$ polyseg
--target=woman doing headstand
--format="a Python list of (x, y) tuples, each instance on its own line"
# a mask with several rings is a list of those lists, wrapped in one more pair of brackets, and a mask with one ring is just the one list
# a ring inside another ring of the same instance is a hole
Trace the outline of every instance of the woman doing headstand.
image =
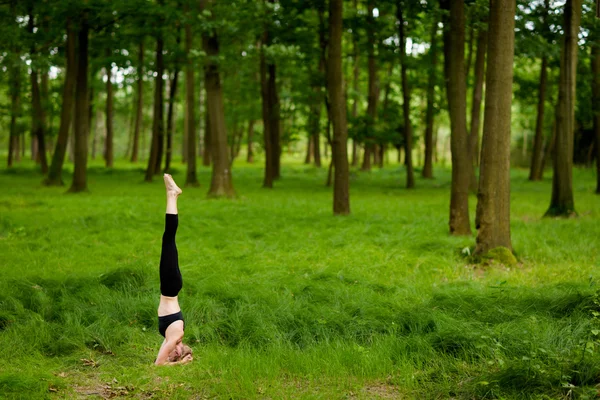
[(193, 360), (191, 348), (182, 343), (184, 332), (184, 319), (179, 305), (177, 296), (182, 287), (182, 279), (178, 263), (178, 255), (175, 240), (178, 222), (177, 198), (183, 192), (175, 183), (171, 175), (165, 173), (164, 177), (167, 199), (165, 229), (162, 239), (162, 246), (160, 262), (160, 287), (161, 293), (158, 311), (158, 323), (159, 331), (165, 338), (158, 353), (155, 364), (161, 365), (183, 364)]

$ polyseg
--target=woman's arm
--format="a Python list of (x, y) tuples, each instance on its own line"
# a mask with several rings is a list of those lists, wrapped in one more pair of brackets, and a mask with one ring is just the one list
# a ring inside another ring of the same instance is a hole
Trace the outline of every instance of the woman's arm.
[(169, 340), (165, 339), (158, 353), (155, 363), (155, 365), (165, 365), (169, 363), (168, 358), (169, 358), (169, 354), (174, 350), (177, 344), (177, 340)]

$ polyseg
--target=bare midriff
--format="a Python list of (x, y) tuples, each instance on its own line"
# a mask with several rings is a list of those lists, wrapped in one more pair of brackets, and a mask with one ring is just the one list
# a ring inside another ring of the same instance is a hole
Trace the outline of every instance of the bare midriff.
[(160, 295), (160, 301), (158, 309), (158, 315), (159, 317), (168, 315), (176, 313), (181, 311), (178, 301), (178, 297), (171, 297)]

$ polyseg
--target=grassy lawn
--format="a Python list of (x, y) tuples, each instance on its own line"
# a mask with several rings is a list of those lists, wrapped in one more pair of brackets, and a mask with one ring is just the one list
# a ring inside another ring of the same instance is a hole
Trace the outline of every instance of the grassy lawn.
[[(40, 398), (254, 398), (363, 399), (378, 398), (589, 398), (597, 396), (600, 379), (600, 349), (596, 343), (600, 322), (595, 318), (600, 262), (600, 196), (593, 194), (595, 179), (593, 170), (574, 170), (575, 199), (578, 219), (541, 219), (550, 202), (550, 172), (542, 183), (527, 183), (527, 171), (512, 170), (512, 238), (519, 265), (470, 266), (464, 253), (475, 245), (474, 237), (448, 236), (449, 170), (436, 170), (436, 180), (417, 180), (417, 190), (404, 190), (404, 170), (394, 166), (368, 173), (351, 173), (351, 217), (332, 217), (331, 189), (324, 187), (326, 169), (286, 165), (274, 190), (261, 189), (262, 166), (235, 165), (236, 200), (206, 200), (210, 170), (201, 169), (202, 188), (185, 188), (179, 203), (180, 223), (177, 240), (184, 283), (180, 301), (186, 320), (186, 339), (193, 348), (195, 360), (189, 366), (157, 367), (152, 365), (162, 339), (157, 330), (158, 264), (164, 219), (164, 191), (160, 177), (151, 184), (142, 183), (143, 172), (123, 163), (110, 172), (94, 163), (89, 169), (90, 194), (65, 194), (65, 188), (44, 188), (32, 164), (0, 174), (0, 397), (29, 399)], [(173, 172), (175, 179), (184, 182), (184, 167)], [(471, 197), (472, 221), (477, 200)]]

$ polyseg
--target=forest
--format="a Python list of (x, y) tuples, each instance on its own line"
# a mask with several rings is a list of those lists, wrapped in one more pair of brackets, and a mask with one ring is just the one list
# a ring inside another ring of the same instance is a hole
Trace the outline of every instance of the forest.
[[(597, 288), (600, 243), (600, 3), (585, 0), (0, 0), (0, 316), (0, 390), (10, 398), (191, 398), (597, 398), (600, 385), (600, 292)], [(181, 299), (195, 360), (188, 366), (162, 370), (150, 367), (157, 347), (155, 306), (164, 199), (163, 174), (171, 174), (183, 190), (178, 240), (184, 284)]]

